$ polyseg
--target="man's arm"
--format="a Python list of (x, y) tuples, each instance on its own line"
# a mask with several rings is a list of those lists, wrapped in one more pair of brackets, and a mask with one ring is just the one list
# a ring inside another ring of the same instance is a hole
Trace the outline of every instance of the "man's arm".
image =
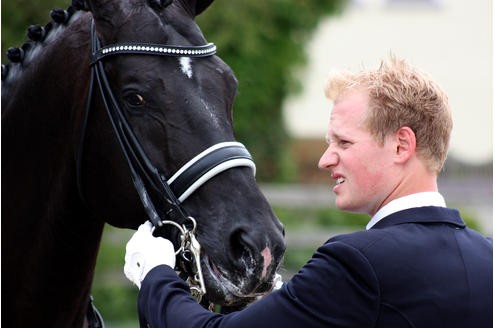
[(378, 282), (366, 258), (356, 249), (340, 242), (331, 242), (320, 247), (311, 260), (286, 284), (279, 290), (275, 291), (241, 311), (223, 315), (210, 312), (198, 304), (190, 294), (187, 284), (168, 266), (162, 265), (151, 270), (142, 283), (138, 302), (141, 326), (146, 327), (146, 322), (153, 328), (165, 327), (169, 328), (228, 327), (242, 328), (283, 327), (372, 327), (376, 321), (378, 310)]

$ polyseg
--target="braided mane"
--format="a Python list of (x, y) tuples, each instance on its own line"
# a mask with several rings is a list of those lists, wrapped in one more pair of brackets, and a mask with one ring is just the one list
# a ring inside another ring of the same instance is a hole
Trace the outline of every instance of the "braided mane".
[[(57, 30), (57, 28), (67, 24), (72, 16), (78, 11), (88, 11), (89, 7), (84, 0), (73, 0), (70, 6), (66, 9), (56, 8), (52, 9), (50, 13), (51, 21), (45, 25), (32, 25), (28, 27), (27, 34), (28, 40), (20, 47), (12, 47), (7, 50), (7, 57), (10, 63), (1, 65), (1, 80), (5, 81), (9, 75), (9, 72), (16, 68), (20, 69), (25, 61), (33, 57), (32, 53), (36, 46), (44, 42), (50, 36), (50, 32)], [(156, 9), (164, 8), (172, 3), (172, 0), (147, 0), (150, 6)]]
[(66, 10), (58, 8), (53, 9), (50, 14), (52, 20), (44, 26), (40, 25), (32, 25), (27, 28), (27, 33), (28, 40), (20, 47), (12, 47), (7, 50), (7, 57), (10, 63), (1, 65), (1, 80), (5, 81), (9, 75), (9, 72), (21, 68), (26, 59), (31, 58), (36, 46), (44, 42), (50, 36), (50, 32), (57, 30), (57, 28), (67, 24), (72, 16), (78, 11), (82, 10), (87, 12), (88, 8), (83, 0), (73, 0), (71, 5)]

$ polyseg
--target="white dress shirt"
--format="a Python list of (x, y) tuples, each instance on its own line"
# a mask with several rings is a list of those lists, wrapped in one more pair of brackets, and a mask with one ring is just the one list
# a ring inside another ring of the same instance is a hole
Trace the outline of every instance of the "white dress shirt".
[(446, 204), (444, 198), (440, 193), (436, 192), (422, 192), (418, 193), (409, 195), (395, 199), (390, 202), (384, 206), (373, 216), (369, 222), (366, 227), (367, 231), (369, 229), (382, 219), (387, 216), (393, 213), (403, 210), (411, 208), (429, 206), (446, 207)]

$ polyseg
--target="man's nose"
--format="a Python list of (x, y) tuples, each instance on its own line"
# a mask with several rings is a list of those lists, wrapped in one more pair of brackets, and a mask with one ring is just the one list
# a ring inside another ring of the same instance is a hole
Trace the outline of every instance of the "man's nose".
[(338, 160), (338, 156), (337, 154), (331, 145), (330, 144), (322, 155), (319, 161), (318, 166), (320, 169), (326, 170), (324, 169), (329, 169), (333, 167), (337, 164)]

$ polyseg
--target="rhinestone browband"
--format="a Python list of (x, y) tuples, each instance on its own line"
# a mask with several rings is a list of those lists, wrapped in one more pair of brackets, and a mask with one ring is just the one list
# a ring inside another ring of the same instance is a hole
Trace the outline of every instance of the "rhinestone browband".
[(205, 57), (213, 55), (216, 53), (216, 45), (212, 43), (200, 46), (166, 46), (157, 44), (137, 43), (130, 43), (126, 44), (118, 44), (105, 46), (97, 50), (92, 57), (91, 64), (105, 57), (118, 54), (141, 54), (165, 56), (184, 57), (182, 56), (191, 57)]

